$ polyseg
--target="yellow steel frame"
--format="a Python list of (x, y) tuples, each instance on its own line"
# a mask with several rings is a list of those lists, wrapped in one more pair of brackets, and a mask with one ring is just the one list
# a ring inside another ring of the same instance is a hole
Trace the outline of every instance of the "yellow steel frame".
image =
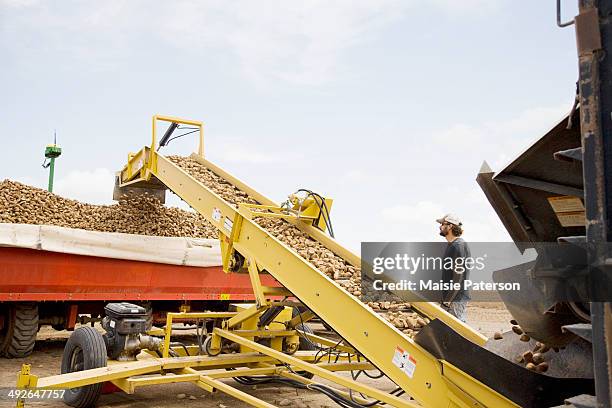
[(164, 331), (164, 345), (162, 355), (165, 359), (169, 357), (171, 334), (172, 336), (172, 324), (174, 320), (183, 319), (205, 319), (226, 318), (230, 318), (238, 314), (234, 312), (204, 312), (200, 313), (182, 312), (178, 313), (167, 313), (166, 320), (166, 325)]
[[(211, 350), (221, 346), (221, 338), (240, 345), (242, 350), (252, 350), (259, 353), (260, 363), (280, 362), (306, 371), (394, 406), (411, 407), (415, 404), (337, 375), (332, 371), (297, 356), (291, 356), (253, 341), (254, 333), (236, 332), (242, 324), (257, 318), (266, 309), (280, 303), (267, 301), (266, 290), (259, 281), (259, 273), (264, 271), (270, 274), (315, 314), (330, 325), (350, 346), (342, 346), (355, 350), (422, 405), (428, 407), (472, 407), (477, 406), (516, 407), (513, 402), (470, 376), (445, 362), (437, 359), (350, 294), (287, 246), (252, 221), (248, 210), (243, 206), (236, 208), (154, 150), (156, 140), (154, 129), (152, 149), (147, 147), (131, 157), (121, 174), (121, 184), (147, 182), (153, 177), (179, 196), (220, 231), (225, 268), (233, 250), (245, 257), (256, 299), (256, 304), (226, 318), (221, 328), (215, 328), (211, 342)], [(221, 355), (216, 357), (180, 357), (145, 360), (103, 369), (96, 369), (38, 380), (38, 386), (80, 386), (102, 381), (115, 381), (130, 391), (130, 377), (141, 374), (172, 370), (181, 370), (176, 373), (208, 390), (219, 389), (256, 406), (266, 407), (270, 405), (232, 388), (205, 374), (194, 380), (192, 369), (222, 364), (228, 357)], [(439, 318), (461, 335), (477, 344), (484, 344), (485, 338), (435, 305), (425, 303), (413, 305), (430, 318)], [(360, 266), (360, 259), (322, 231), (295, 218), (289, 218), (288, 221), (355, 266)], [(204, 158), (201, 138), (199, 153), (191, 156), (196, 160), (244, 191), (263, 205), (277, 205)], [(416, 369), (409, 375), (392, 362), (396, 348), (407, 351), (416, 362)], [(193, 124), (198, 122), (156, 115), (153, 119)], [(253, 360), (239, 358), (233, 362), (238, 366), (252, 365)], [(167, 331), (165, 341), (164, 356), (169, 349), (169, 335)], [(247, 352), (238, 356), (255, 357)], [(221, 214), (221, 218), (211, 216), (213, 212)]]
[[(267, 271), (317, 315), (333, 327), (349, 343), (415, 399), (427, 406), (444, 406), (450, 390), (442, 376), (441, 363), (326, 276), (288, 247), (253, 222), (242, 206), (237, 209), (160, 154), (151, 150), (148, 171), (217, 227), (226, 243), (225, 249), (227, 253), (235, 249), (246, 258), (255, 261), (258, 269)], [(440, 319), (464, 337), (478, 344), (483, 344), (487, 339), (434, 304), (426, 303), (415, 305), (429, 317)], [(360, 260), (334, 240), (318, 229), (290, 218), (290, 222), (354, 265), (360, 267)], [(200, 154), (193, 154), (193, 158), (244, 191), (263, 205), (279, 206), (225, 171), (209, 162)], [(418, 364), (413, 377), (409, 377), (391, 362), (396, 347), (406, 350), (417, 360)], [(502, 404), (514, 405), (488, 387), (466, 375), (465, 381), (478, 384), (480, 396), (493, 394)], [(212, 217), (213, 210), (220, 210), (222, 216), (219, 220)], [(342, 308), (337, 307), (337, 302), (342, 302)], [(231, 231), (225, 227), (232, 224)], [(121, 182), (131, 182), (128, 178)], [(231, 223), (224, 223), (227, 218)]]
[[(40, 378), (30, 373), (30, 365), (24, 364), (18, 378), (17, 389), (60, 389), (75, 388), (102, 382), (109, 381), (128, 394), (133, 394), (138, 387), (183, 382), (190, 382), (209, 392), (223, 391), (255, 406), (274, 407), (269, 404), (219, 381), (219, 379), (241, 376), (270, 375), (279, 375), (288, 376), (302, 366), (278, 365), (279, 361), (270, 356), (253, 353), (240, 353), (238, 354), (223, 354), (216, 357), (196, 356), (165, 358), (150, 357), (133, 362), (117, 362), (106, 367)], [(337, 364), (322, 362), (314, 364), (316, 356), (314, 352), (297, 352), (292, 358), (323, 370), (329, 371), (332, 375), (336, 371), (372, 369), (373, 368), (368, 362), (348, 362), (344, 356), (339, 357)], [(19, 400), (16, 407), (25, 407), (24, 400)], [(237, 368), (232, 371), (218, 371), (228, 368)], [(417, 407), (411, 404), (406, 407)]]
[(198, 154), (203, 157), (204, 155), (204, 143), (203, 126), (203, 122), (194, 120), (190, 120), (171, 116), (161, 115), (154, 115), (152, 119), (152, 142), (150, 147), (153, 152), (157, 149), (157, 122), (160, 121), (173, 123), (190, 125), (195, 126), (199, 128), (199, 139)]

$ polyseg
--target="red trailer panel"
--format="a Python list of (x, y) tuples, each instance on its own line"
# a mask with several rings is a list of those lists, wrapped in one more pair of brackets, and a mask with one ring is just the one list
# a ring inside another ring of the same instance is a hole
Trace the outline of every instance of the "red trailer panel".
[[(249, 300), (253, 299), (252, 289), (248, 274), (225, 274), (220, 266), (205, 267), (182, 266), (60, 253), (20, 248), (0, 248), (0, 301), (94, 301), (137, 300)], [(271, 276), (262, 276), (262, 284), (268, 286), (279, 286)]]

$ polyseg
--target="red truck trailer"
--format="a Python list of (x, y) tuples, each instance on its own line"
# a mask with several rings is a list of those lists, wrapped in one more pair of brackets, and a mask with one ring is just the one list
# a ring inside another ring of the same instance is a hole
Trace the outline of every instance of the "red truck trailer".
[[(58, 330), (73, 330), (76, 324), (94, 321), (103, 314), (103, 307), (107, 302), (124, 301), (143, 304), (151, 310), (153, 320), (162, 319), (165, 311), (175, 311), (182, 305), (189, 304), (198, 309), (226, 310), (230, 302), (253, 300), (253, 296), (248, 274), (225, 274), (220, 266), (189, 266), (50, 251), (42, 249), (15, 247), (0, 247), (0, 353), (6, 357), (23, 357), (32, 352), (40, 325), (49, 325)], [(269, 286), (278, 286), (270, 276), (263, 276), (262, 284)]]

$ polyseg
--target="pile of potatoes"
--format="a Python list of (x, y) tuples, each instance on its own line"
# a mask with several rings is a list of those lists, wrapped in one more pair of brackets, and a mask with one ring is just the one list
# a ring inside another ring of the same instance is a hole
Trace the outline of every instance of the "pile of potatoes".
[(381, 302), (368, 302), (367, 305), (400, 330), (409, 337), (413, 337), (417, 334), (419, 330), (430, 322), (428, 318), (420, 316), (420, 315), (411, 309), (410, 303), (400, 302), (383, 301)]
[(217, 238), (218, 234), (213, 226), (201, 215), (176, 208), (164, 207), (155, 197), (146, 195), (125, 196), (115, 205), (94, 205), (64, 198), (44, 190), (13, 181), (5, 180), (0, 185), (0, 223), (15, 223), (58, 226), (96, 231), (115, 232), (144, 235), (182, 237)]
[[(335, 281), (348, 292), (357, 297), (361, 296), (361, 275), (360, 268), (352, 265), (303, 232), (285, 220), (259, 217), (254, 219), (255, 222), (278, 239), (296, 251), (299, 255)], [(192, 158), (176, 156), (169, 156), (168, 159), (181, 168), (197, 180), (237, 208), (239, 203), (258, 204), (256, 200)], [(378, 311), (390, 322), (405, 333), (411, 336), (415, 334), (419, 328), (425, 325), (425, 320), (415, 312), (411, 310), (409, 304), (395, 304), (394, 309), (390, 310), (391, 302), (381, 302), (389, 304), (386, 309), (372, 306), (377, 302), (368, 302), (368, 305)]]

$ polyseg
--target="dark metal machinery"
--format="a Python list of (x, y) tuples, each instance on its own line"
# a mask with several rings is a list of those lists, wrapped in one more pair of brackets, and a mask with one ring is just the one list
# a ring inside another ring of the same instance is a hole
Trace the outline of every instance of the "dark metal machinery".
[[(592, 344), (593, 369), (596, 396), (578, 395), (567, 400), (566, 404), (578, 408), (587, 407), (612, 408), (612, 305), (610, 301), (612, 265), (612, 193), (612, 0), (579, 0), (579, 13), (573, 20), (561, 22), (561, 1), (557, 0), (557, 23), (560, 27), (575, 26), (579, 70), (578, 93), (574, 107), (567, 117), (504, 169), (496, 173), (484, 165), (476, 179), (520, 250), (542, 244), (558, 242), (581, 248), (585, 253), (583, 271), (590, 302), (566, 302), (560, 306), (552, 297), (541, 296), (530, 302), (519, 299), (503, 299), (509, 309), (522, 326), (534, 331), (532, 337), (549, 342), (569, 343), (578, 336)], [(557, 199), (582, 200), (584, 205), (579, 221), (563, 222), (552, 202)], [(564, 281), (559, 274), (545, 282), (537, 263), (531, 271), (499, 271), (510, 277), (525, 276), (548, 289), (564, 288)]]
[[(589, 268), (592, 278), (593, 292), (606, 283), (600, 273), (612, 273), (610, 269), (612, 257), (605, 244), (612, 239), (612, 26), (612, 0), (580, 0), (579, 5), (579, 14), (575, 19), (576, 33), (579, 61), (579, 95), (581, 123), (582, 156), (584, 185), (584, 197), (586, 213), (586, 244), (592, 244), (588, 253)], [(597, 407), (612, 408), (612, 302), (591, 302), (590, 307)]]

